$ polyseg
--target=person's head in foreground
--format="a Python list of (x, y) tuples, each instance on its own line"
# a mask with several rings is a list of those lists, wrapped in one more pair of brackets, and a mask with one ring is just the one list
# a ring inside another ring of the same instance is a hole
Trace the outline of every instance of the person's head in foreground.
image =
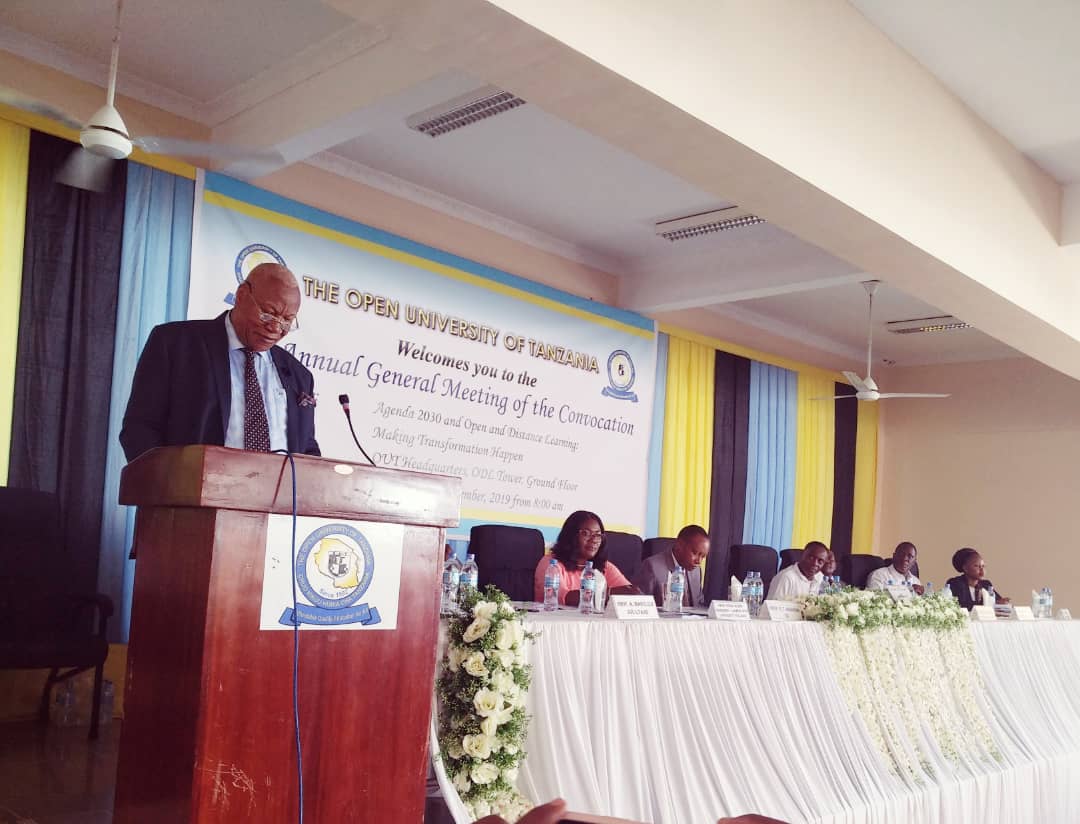
[(835, 555), (832, 550), (827, 550), (826, 560), (821, 571), (827, 577), (832, 576), (837, 574), (837, 563)]
[(710, 546), (710, 540), (707, 532), (699, 525), (688, 525), (681, 529), (672, 548), (673, 555), (677, 563), (685, 570), (691, 570), (697, 568), (708, 555)]
[(969, 547), (958, 550), (952, 557), (952, 564), (955, 570), (963, 575), (970, 585), (976, 585), (985, 578), (985, 563), (981, 555), (974, 549)]
[(230, 315), (230, 320), (239, 339), (247, 348), (256, 351), (266, 351), (278, 343), (294, 326), (301, 301), (301, 293), (295, 277), (289, 269), (277, 263), (262, 263), (255, 267), (237, 289), (235, 303)]
[(607, 558), (605, 533), (603, 523), (599, 516), (589, 511), (579, 510), (569, 515), (562, 527), (552, 550), (553, 555), (561, 562), (566, 569), (571, 570), (584, 567), (588, 561), (592, 561), (596, 569), (603, 571)]
[(892, 565), (894, 569), (902, 575), (906, 575), (911, 572), (917, 556), (917, 548), (910, 542), (905, 541), (898, 544), (894, 551), (892, 558)]
[(810, 541), (805, 547), (802, 555), (797, 565), (801, 573), (807, 578), (813, 578), (822, 571), (830, 551), (825, 544), (819, 541)]

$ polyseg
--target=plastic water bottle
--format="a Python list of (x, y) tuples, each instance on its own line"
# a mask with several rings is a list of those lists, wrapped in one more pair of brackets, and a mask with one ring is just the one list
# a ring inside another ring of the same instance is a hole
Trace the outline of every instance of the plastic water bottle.
[(478, 582), (478, 568), (473, 554), (467, 554), (465, 563), (461, 566), (459, 575), (458, 598), (459, 603), (464, 600), (468, 593), (476, 589)]
[(983, 589), (983, 605), (993, 608), (996, 604), (996, 593), (991, 585)]
[(667, 590), (668, 595), (665, 610), (670, 613), (681, 613), (683, 608), (683, 600), (685, 591), (686, 577), (680, 565), (676, 565), (675, 569), (669, 572)]
[(453, 606), (458, 602), (459, 583), (462, 565), (456, 557), (452, 555), (444, 564), (442, 579), (442, 597), (441, 612), (445, 614), (451, 611)]
[(560, 576), (557, 559), (551, 557), (544, 579), (544, 611), (555, 611), (558, 607), (558, 596), (560, 581)]
[(1053, 596), (1051, 588), (1047, 586), (1041, 590), (1041, 617), (1046, 618), (1051, 618), (1053, 615)]
[(53, 692), (51, 709), (49, 715), (49, 720), (54, 726), (67, 727), (76, 725), (78, 721), (75, 687), (73, 680), (68, 679), (55, 686)]
[(934, 586), (932, 582), (928, 581), (924, 586), (924, 596), (928, 597), (934, 595)]
[(753, 578), (752, 584), (753, 588), (753, 593), (751, 603), (751, 612), (752, 616), (757, 616), (760, 611), (760, 606), (764, 599), (764, 589), (763, 580), (759, 571), (752, 572)]
[(754, 585), (754, 574), (751, 570), (745, 577), (742, 587), (742, 599), (751, 615), (753, 614), (753, 599), (755, 590)]
[(593, 561), (587, 563), (580, 582), (579, 605), (579, 611), (583, 614), (589, 614), (595, 611), (596, 579), (597, 574), (593, 567)]
[(102, 690), (99, 714), (99, 726), (106, 726), (110, 724), (113, 716), (115, 700), (115, 691), (113, 682), (110, 680), (104, 680), (102, 686)]

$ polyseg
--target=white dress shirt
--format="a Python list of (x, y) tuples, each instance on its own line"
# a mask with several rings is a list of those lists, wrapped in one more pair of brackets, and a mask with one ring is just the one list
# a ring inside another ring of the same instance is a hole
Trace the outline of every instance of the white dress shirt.
[[(269, 351), (255, 353), (254, 363), (267, 417), (271, 451), (287, 449), (286, 420), (287, 412), (285, 392)], [(225, 323), (228, 340), (231, 387), (231, 398), (228, 425), (225, 435), (225, 447), (244, 449), (244, 422), (245, 402), (244, 379), (245, 362), (244, 345), (239, 339), (231, 322), (231, 317), (227, 314)]]
[(902, 574), (891, 564), (888, 566), (875, 570), (868, 576), (865, 589), (870, 590), (880, 590), (885, 589), (891, 579), (895, 585), (901, 585), (909, 582), (913, 585), (921, 585), (920, 580), (910, 572), (906, 575)]
[(801, 596), (817, 594), (824, 575), (819, 571), (811, 579), (804, 576), (796, 563), (779, 571), (773, 578), (768, 591), (767, 600), (793, 600)]

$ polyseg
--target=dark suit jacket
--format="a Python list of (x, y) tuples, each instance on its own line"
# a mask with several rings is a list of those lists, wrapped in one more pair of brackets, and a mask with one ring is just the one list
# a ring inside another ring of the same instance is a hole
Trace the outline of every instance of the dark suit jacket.
[[(674, 570), (675, 564), (671, 551), (667, 550), (655, 554), (645, 559), (635, 576), (632, 582), (643, 594), (651, 595), (656, 602), (658, 607), (663, 607), (663, 598), (668, 574)], [(688, 588), (691, 599), (692, 605), (696, 607), (704, 606), (701, 584), (700, 566), (697, 573), (688, 576)]]
[[(231, 385), (225, 317), (224, 313), (212, 320), (195, 320), (162, 324), (153, 329), (139, 359), (119, 438), (129, 462), (152, 447), (197, 444), (224, 445), (231, 405)], [(300, 406), (300, 395), (314, 396), (312, 373), (281, 347), (276, 346), (269, 350), (286, 394), (286, 440), (290, 452), (321, 455), (315, 436), (313, 405)]]
[[(950, 579), (946, 582), (953, 594), (957, 599), (961, 607), (965, 609), (970, 610), (975, 604), (972, 599), (966, 579), (965, 575), (961, 575)], [(992, 583), (986, 579), (982, 579), (978, 585), (978, 589), (984, 589), (992, 587)], [(1002, 597), (999, 592), (997, 594), (998, 601)]]

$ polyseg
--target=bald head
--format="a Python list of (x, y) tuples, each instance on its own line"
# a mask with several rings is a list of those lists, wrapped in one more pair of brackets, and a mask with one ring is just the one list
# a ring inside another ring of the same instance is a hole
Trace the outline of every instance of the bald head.
[(280, 341), (294, 322), (301, 302), (301, 292), (296, 278), (288, 268), (278, 263), (262, 263), (251, 270), (246, 279), (237, 290), (235, 306), (231, 313), (230, 318), (239, 339), (247, 347), (255, 351), (266, 351)]

